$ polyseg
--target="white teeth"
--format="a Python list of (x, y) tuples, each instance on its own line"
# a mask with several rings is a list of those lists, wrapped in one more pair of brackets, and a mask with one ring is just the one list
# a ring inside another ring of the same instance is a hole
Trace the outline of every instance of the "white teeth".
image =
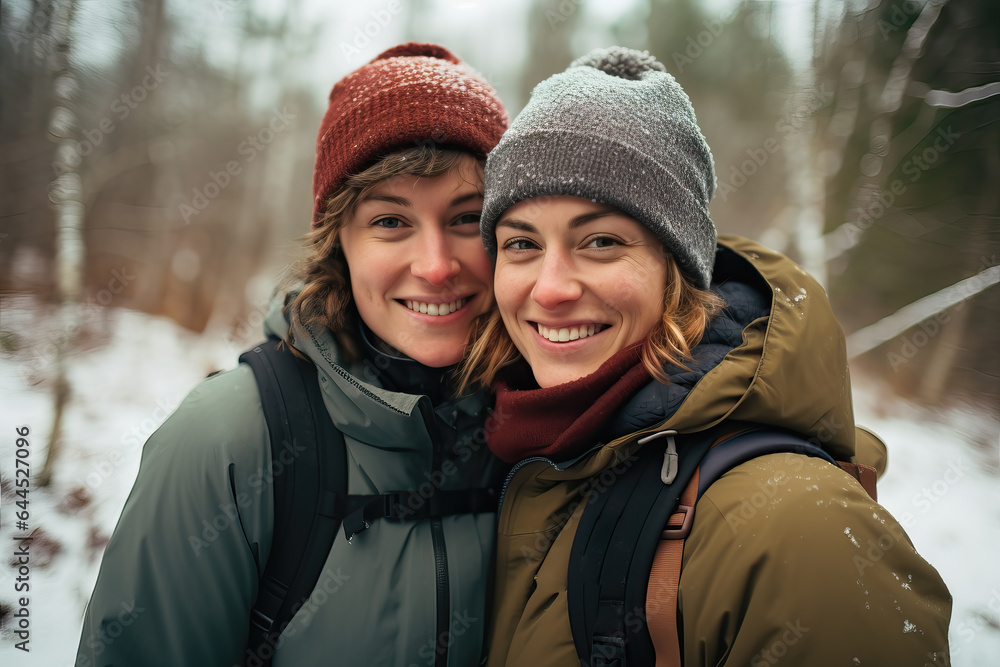
[(469, 298), (463, 298), (452, 302), (439, 304), (420, 302), (406, 299), (405, 304), (407, 308), (413, 311), (434, 316), (441, 316), (449, 314), (464, 306)]
[(600, 331), (603, 325), (598, 325), (592, 324), (566, 328), (551, 328), (538, 323), (537, 327), (539, 334), (544, 338), (553, 342), (567, 342), (591, 336)]

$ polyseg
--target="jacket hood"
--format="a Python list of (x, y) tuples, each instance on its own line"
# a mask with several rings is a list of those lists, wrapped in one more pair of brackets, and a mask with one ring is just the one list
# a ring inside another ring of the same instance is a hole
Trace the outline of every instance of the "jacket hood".
[(797, 265), (784, 256), (746, 239), (725, 236), (716, 257), (716, 280), (721, 283), (743, 277), (745, 282), (763, 282), (770, 295), (770, 312), (743, 329), (743, 344), (732, 350), (718, 366), (707, 373), (675, 415), (678, 428), (694, 419), (721, 421), (725, 419), (767, 424), (787, 428), (813, 438), (837, 460), (850, 460), (855, 451), (855, 427), (844, 331), (834, 315), (823, 287)]
[[(627, 432), (657, 423), (681, 433), (701, 431), (727, 420), (785, 428), (807, 436), (839, 460), (852, 460), (857, 445), (844, 333), (831, 308), (824, 288), (790, 259), (744, 237), (720, 236), (713, 277), (713, 289), (725, 299), (727, 307), (713, 322), (701, 343), (693, 351), (694, 361), (686, 368), (667, 368), (671, 384), (652, 383), (633, 398), (618, 415), (610, 432)], [(863, 439), (877, 441), (871, 434), (857, 429)]]

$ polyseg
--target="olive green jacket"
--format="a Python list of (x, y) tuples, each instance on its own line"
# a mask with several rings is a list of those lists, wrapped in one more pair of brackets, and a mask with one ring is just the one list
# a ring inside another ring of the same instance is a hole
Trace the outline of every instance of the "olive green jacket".
[[(138, 476), (107, 549), (85, 617), (76, 664), (130, 667), (226, 667), (244, 663), (251, 606), (273, 542), (272, 474), (269, 437), (253, 372), (243, 364), (201, 383), (145, 444)], [(342, 666), (433, 666), (442, 655), (455, 667), (479, 662), (486, 625), (485, 593), (495, 530), (495, 514), (446, 516), (442, 519), (398, 522), (376, 521), (349, 544), (340, 530), (311, 596), (299, 609), (277, 643), (274, 667)], [(485, 413), (485, 397), (475, 396), (433, 407), (427, 397), (382, 390), (373, 374), (360, 365), (345, 370), (330, 332), (322, 328), (296, 329), (296, 344), (316, 365), (324, 403), (346, 442), (349, 493), (363, 495), (436, 488), (455, 489), (481, 485), (492, 460), (480, 429)], [(440, 452), (439, 440), (443, 410), (456, 426), (454, 451)], [(281, 336), (288, 326), (278, 309), (268, 317), (267, 329)], [(443, 565), (448, 585), (443, 599), (438, 589)]]
[[(952, 598), (937, 572), (917, 554), (898, 522), (868, 495), (856, 480), (826, 461), (788, 453), (763, 456), (734, 468), (714, 483), (697, 503), (693, 527), (686, 542), (679, 591), (679, 622), (685, 667), (728, 665), (948, 665), (947, 634)], [(667, 428), (683, 433), (701, 431), (727, 421), (769, 424), (797, 431), (817, 441), (838, 460), (852, 460), (856, 449), (877, 452), (876, 439), (854, 425), (844, 337), (821, 287), (790, 260), (748, 240), (722, 237), (715, 281), (752, 281), (771, 292), (770, 313), (744, 326), (741, 342), (695, 384), (675, 412), (659, 424), (605, 444), (569, 465), (537, 460), (514, 466), (508, 479), (498, 519), (497, 588), (489, 646), (489, 666), (579, 666), (569, 624), (566, 593), (570, 547), (587, 498), (616, 465), (626, 460), (642, 435)], [(647, 610), (659, 601), (647, 600)]]

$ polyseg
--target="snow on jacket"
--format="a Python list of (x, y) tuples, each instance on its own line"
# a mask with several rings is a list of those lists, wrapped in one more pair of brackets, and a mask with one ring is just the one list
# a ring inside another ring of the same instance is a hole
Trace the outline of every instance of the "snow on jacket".
[[(250, 612), (272, 544), (273, 512), (269, 437), (253, 372), (245, 364), (212, 377), (197, 387), (145, 444), (138, 476), (104, 556), (95, 590), (85, 615), (76, 666), (105, 665), (200, 667), (241, 665), (245, 659)], [(314, 591), (278, 640), (273, 666), (431, 666), (446, 653), (448, 666), (464, 666), (479, 662), (485, 630), (486, 585), (495, 532), (495, 515), (448, 515), (432, 532), (432, 521), (376, 521), (349, 544), (339, 530)], [(346, 440), (349, 494), (378, 494), (437, 486), (446, 490), (484, 485), (493, 464), (481, 428), (486, 409), (484, 397), (474, 396), (433, 406), (427, 397), (381, 389), (360, 363), (346, 371), (328, 329), (296, 327), (296, 344), (316, 365), (326, 408)], [(446, 560), (447, 605), (438, 606), (437, 559)], [(288, 326), (278, 308), (269, 315), (264, 329), (280, 336)], [(451, 451), (439, 452), (443, 429), (450, 429)]]
[[(826, 461), (789, 453), (763, 456), (735, 467), (712, 485), (697, 503), (692, 530), (685, 544), (679, 589), (679, 623), (684, 666), (764, 665), (947, 665), (951, 596), (937, 572), (917, 554), (898, 522), (868, 495), (854, 478)], [(675, 369), (670, 384), (647, 386), (617, 414), (611, 433), (625, 433), (571, 463), (533, 461), (516, 464), (508, 477), (498, 519), (497, 590), (489, 642), (489, 666), (579, 666), (569, 623), (566, 591), (570, 549), (588, 496), (613, 467), (627, 459), (644, 433), (666, 429), (696, 433), (727, 421), (767, 424), (797, 431), (817, 441), (838, 460), (866, 463), (862, 451), (875, 451), (875, 438), (854, 425), (843, 332), (832, 313), (822, 288), (790, 260), (746, 239), (722, 237), (713, 282), (729, 304), (696, 349), (690, 371)], [(647, 611), (660, 603), (648, 598)]]

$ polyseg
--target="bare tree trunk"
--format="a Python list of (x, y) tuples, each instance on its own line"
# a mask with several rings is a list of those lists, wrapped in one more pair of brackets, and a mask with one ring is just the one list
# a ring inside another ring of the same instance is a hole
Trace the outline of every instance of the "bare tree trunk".
[(818, 170), (815, 160), (813, 147), (816, 125), (815, 121), (810, 118), (803, 121), (801, 128), (788, 138), (789, 179), (788, 183), (790, 204), (793, 209), (793, 230), (795, 246), (803, 268), (823, 286), (827, 286), (826, 254), (823, 234), (824, 218), (824, 181)]
[[(832, 109), (817, 151), (824, 156), (821, 173), (825, 175), (823, 185), (824, 193), (834, 193), (836, 176), (843, 168), (849, 145), (849, 140), (855, 133), (861, 108), (861, 93), (868, 68), (864, 50), (858, 46), (861, 30), (861, 21), (846, 6), (837, 4), (842, 15), (832, 21), (840, 26), (837, 34), (828, 36), (818, 48), (828, 50), (824, 57), (828, 60), (835, 60), (838, 50), (850, 55), (847, 60), (835, 73), (827, 69), (826, 77), (818, 76), (817, 84), (825, 91), (828, 83), (836, 106)], [(832, 260), (844, 251), (838, 242), (844, 236), (840, 234), (825, 234), (823, 241), (826, 262)], [(818, 61), (815, 68), (819, 73), (821, 65)], [(817, 0), (817, 7), (822, 6), (822, 0)]]
[(579, 24), (580, 8), (572, 3), (559, 0), (533, 0), (528, 6), (528, 53), (518, 86), (518, 93), (523, 101), (527, 101), (535, 85), (555, 73), (563, 70), (575, 58), (570, 43), (575, 26)]
[[(885, 165), (892, 143), (892, 127), (893, 121), (902, 104), (911, 76), (913, 68), (919, 58), (928, 35), (947, 0), (932, 0), (925, 4), (919, 16), (907, 32), (902, 50), (894, 61), (881, 95), (877, 102), (877, 115), (871, 127), (868, 151), (861, 160), (860, 175), (855, 185), (855, 210), (863, 210), (876, 201), (880, 193), (886, 174), (891, 172), (894, 165)], [(857, 245), (867, 230), (853, 220), (841, 225), (826, 237), (833, 243), (834, 251), (830, 253), (830, 259)], [(902, 154), (910, 149), (908, 145)]]
[(56, 215), (56, 253), (60, 327), (63, 333), (58, 339), (55, 366), (55, 399), (53, 424), (44, 465), (38, 479), (39, 485), (46, 486), (50, 483), (62, 445), (62, 430), (63, 414), (72, 391), (66, 375), (67, 356), (75, 340), (73, 333), (78, 330), (79, 307), (82, 290), (84, 253), (83, 230), (85, 214), (83, 189), (79, 172), (80, 157), (73, 141), (79, 129), (73, 104), (80, 88), (69, 59), (72, 43), (71, 29), (76, 8), (76, 0), (64, 0), (55, 5), (51, 26), (53, 51), (50, 55), (50, 66), (53, 76), (54, 102), (49, 127), (50, 137), (57, 143), (54, 163), (59, 173), (51, 186), (50, 199)]
[[(789, 176), (788, 183), (790, 204), (793, 209), (793, 236), (802, 266), (809, 273), (824, 287), (827, 283), (827, 278), (823, 232), (824, 222), (824, 181), (818, 170), (815, 156), (816, 134), (816, 122), (811, 112), (802, 120), (798, 130), (789, 137)], [(794, 110), (806, 107), (801, 102), (803, 97), (811, 97), (817, 95), (819, 51), (819, 3), (813, 5), (814, 18), (813, 60), (800, 71), (796, 77), (798, 91), (789, 98), (789, 108)]]

